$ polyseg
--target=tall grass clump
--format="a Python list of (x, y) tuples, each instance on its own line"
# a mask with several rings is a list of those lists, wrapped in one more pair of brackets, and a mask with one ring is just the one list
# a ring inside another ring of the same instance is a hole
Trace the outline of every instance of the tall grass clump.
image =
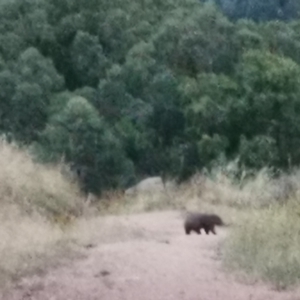
[(1, 207), (0, 214), (0, 287), (4, 287), (14, 279), (18, 278), (22, 275), (48, 264), (53, 261), (57, 254), (65, 248), (66, 234), (58, 222), (72, 216), (76, 217), (81, 213), (81, 207), (78, 189), (64, 177), (58, 169), (54, 167), (51, 168), (34, 163), (29, 155), (14, 145), (1, 140), (0, 145), (0, 203)]
[(204, 212), (214, 212), (222, 216), (225, 222), (232, 224), (224, 243), (223, 261), (226, 267), (232, 270), (241, 271), (255, 278), (269, 281), (273, 283), (279, 288), (285, 288), (300, 281), (300, 170), (295, 170), (289, 174), (284, 174), (274, 177), (271, 170), (263, 169), (257, 172), (238, 177), (227, 169), (216, 168), (208, 174), (197, 174), (192, 179), (185, 183), (166, 190), (147, 194), (143, 193), (128, 197), (124, 204), (117, 206), (121, 211), (136, 212), (166, 209), (179, 209), (196, 210)]
[(16, 146), (12, 144), (7, 144), (4, 140), (0, 140), (0, 203), (15, 204), (21, 207), (26, 211), (37, 210), (48, 217), (57, 217), (63, 215), (79, 215), (82, 203), (77, 186), (65, 178), (57, 166), (47, 166), (36, 163), (34, 163), (29, 154), (21, 150)]
[(241, 218), (237, 226), (233, 227), (225, 243), (224, 258), (225, 267), (235, 270), (242, 270), (255, 278), (267, 280), (273, 283), (279, 288), (284, 288), (300, 281), (300, 204), (299, 199), (295, 198), (284, 204), (276, 204), (263, 209), (253, 209)]
[(239, 210), (246, 210), (250, 208), (260, 208), (267, 207), (274, 204), (283, 202), (297, 190), (300, 190), (300, 185), (297, 180), (299, 176), (296, 174), (288, 176), (284, 175), (277, 179), (273, 178), (271, 171), (265, 168), (250, 176), (246, 174), (243, 176), (236, 176), (237, 170), (232, 166), (236, 163), (232, 163), (222, 168), (214, 168), (208, 173), (199, 173), (194, 175), (191, 179), (184, 183), (177, 185), (173, 182), (169, 182), (163, 190), (155, 190), (155, 188), (150, 192), (145, 192), (141, 191), (133, 195), (127, 195), (125, 200), (117, 201), (119, 205), (112, 201), (113, 206), (121, 211), (126, 210), (132, 212), (137, 212), (167, 209), (179, 209), (184, 207), (188, 209), (208, 209), (216, 207), (220, 210), (220, 207), (228, 209)]
[(279, 288), (284, 288), (300, 281), (300, 170), (295, 170), (287, 175), (283, 173), (275, 178), (270, 170), (264, 169), (250, 176), (241, 177), (237, 180), (225, 171), (219, 169), (212, 174), (189, 184), (188, 191), (198, 204), (198, 208), (208, 204), (214, 204), (210, 208), (225, 217), (224, 219), (233, 224), (225, 241), (224, 260), (225, 266), (234, 270), (243, 271), (252, 277), (269, 281), (273, 283)]

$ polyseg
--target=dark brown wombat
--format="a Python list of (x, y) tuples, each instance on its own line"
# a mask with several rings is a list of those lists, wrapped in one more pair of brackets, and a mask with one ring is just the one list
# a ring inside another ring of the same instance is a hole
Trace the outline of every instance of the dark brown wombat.
[(186, 217), (184, 222), (184, 226), (186, 234), (190, 234), (191, 231), (195, 231), (196, 233), (201, 234), (201, 231), (202, 227), (205, 231), (208, 235), (210, 231), (214, 234), (216, 234), (214, 227), (217, 225), (218, 226), (223, 226), (224, 224), (222, 220), (218, 215), (214, 214), (189, 213)]

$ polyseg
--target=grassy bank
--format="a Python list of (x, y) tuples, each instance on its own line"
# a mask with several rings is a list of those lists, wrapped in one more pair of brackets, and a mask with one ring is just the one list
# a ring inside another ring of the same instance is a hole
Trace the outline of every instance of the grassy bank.
[(279, 288), (283, 288), (298, 282), (300, 278), (300, 190), (300, 171), (295, 172), (291, 175), (283, 175), (276, 179), (272, 179), (267, 170), (263, 170), (251, 178), (238, 181), (232, 180), (227, 171), (215, 170), (214, 174), (205, 177), (198, 175), (182, 186), (161, 192), (144, 193), (128, 197), (111, 197), (101, 202), (101, 210), (106, 213), (121, 214), (168, 209), (197, 210), (221, 215), (225, 222), (233, 224), (223, 247), (223, 261), (226, 268), (237, 271), (242, 271), (249, 278), (268, 280)]
[[(277, 179), (272, 179), (265, 169), (250, 179), (232, 180), (228, 170), (217, 169), (207, 176), (197, 175), (188, 182), (180, 186), (173, 186), (162, 191), (126, 196), (117, 192), (104, 194), (102, 199), (92, 199), (96, 202), (93, 208), (98, 215), (115, 214), (130, 214), (148, 211), (172, 209), (183, 210), (199, 210), (203, 212), (212, 212), (220, 214), (225, 222), (233, 224), (223, 248), (224, 265), (231, 270), (241, 270), (252, 277), (271, 281), (281, 288), (298, 282), (300, 278), (300, 231), (300, 172), (296, 172), (292, 175), (283, 175)], [(45, 166), (34, 163), (28, 154), (14, 146), (0, 141), (0, 202), (1, 206), (0, 219), (0, 287), (29, 272), (44, 269), (53, 264), (75, 245), (68, 242), (73, 239), (77, 244), (82, 245), (92, 242), (96, 234), (108, 239), (111, 234), (120, 234), (121, 227), (113, 231), (108, 223), (105, 228), (100, 229), (100, 218), (83, 218), (83, 206), (77, 186), (62, 175), (59, 167)], [(76, 226), (71, 230), (67, 230), (63, 225), (72, 224), (71, 219), (76, 220)]]
[(0, 287), (7, 285), (10, 281), (30, 272), (44, 267), (53, 263), (58, 252), (66, 250), (67, 243), (62, 243), (66, 240), (66, 236), (62, 226), (73, 218), (77, 217), (81, 214), (82, 208), (81, 201), (77, 187), (66, 179), (61, 173), (58, 168), (42, 166), (34, 163), (28, 154), (20, 150), (15, 146), (0, 140), (0, 203), (1, 207), (0, 216)]
[(266, 209), (256, 210), (251, 210), (247, 215), (240, 219), (239, 225), (233, 228), (228, 237), (225, 243), (224, 260), (225, 266), (229, 269), (237, 271), (241, 270), (255, 279), (263, 279), (272, 282), (276, 287), (280, 289), (300, 282), (300, 217), (300, 208), (299, 201), (294, 199), (283, 205), (274, 205)]

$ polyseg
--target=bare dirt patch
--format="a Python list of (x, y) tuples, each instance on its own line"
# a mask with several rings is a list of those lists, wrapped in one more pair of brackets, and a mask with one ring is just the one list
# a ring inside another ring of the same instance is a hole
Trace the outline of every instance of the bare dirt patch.
[(222, 270), (221, 262), (217, 250), (225, 236), (228, 229), (217, 228), (217, 235), (184, 235), (182, 216), (177, 212), (160, 212), (129, 216), (107, 217), (99, 219), (93, 229), (93, 241), (88, 241), (81, 246), (86, 258), (75, 260), (70, 264), (51, 270), (42, 277), (36, 276), (25, 278), (12, 289), (2, 295), (1, 300), (63, 300), (68, 299), (77, 300), (115, 300), (119, 299), (166, 300), (172, 299), (201, 300), (245, 299), (260, 300), (293, 300), (300, 299), (300, 289), (280, 292), (265, 284), (245, 284), (232, 275), (228, 274)]

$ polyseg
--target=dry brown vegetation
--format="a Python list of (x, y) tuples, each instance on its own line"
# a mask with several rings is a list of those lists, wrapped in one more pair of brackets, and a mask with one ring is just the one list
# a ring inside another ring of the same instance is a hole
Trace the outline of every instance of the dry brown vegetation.
[(114, 214), (134, 213), (162, 209), (166, 209), (195, 210), (212, 213), (219, 213), (226, 223), (232, 224), (229, 235), (222, 246), (224, 266), (230, 270), (241, 271), (249, 278), (269, 280), (279, 288), (284, 288), (300, 281), (300, 236), (299, 232), (300, 224), (300, 172), (296, 171), (290, 175), (283, 175), (276, 179), (270, 177), (267, 170), (263, 170), (253, 177), (246, 180), (242, 180), (238, 183), (231, 180), (227, 171), (217, 171), (213, 178), (197, 175), (188, 183), (176, 188), (162, 192), (141, 194), (125, 199), (119, 197), (110, 202), (110, 206), (106, 207), (105, 211)]
[(66, 240), (66, 236), (63, 226), (70, 222), (72, 218), (79, 216), (82, 210), (81, 200), (76, 186), (63, 177), (58, 167), (47, 167), (34, 163), (27, 153), (19, 149), (14, 145), (1, 140), (0, 145), (0, 202), (1, 206), (0, 217), (0, 285), (7, 284), (11, 279), (15, 279), (24, 274), (42, 267), (45, 263), (50, 264), (55, 261), (49, 258), (55, 258), (58, 252), (63, 251), (67, 245)]
[(105, 195), (98, 201), (84, 212), (83, 200), (75, 183), (70, 182), (62, 173), (59, 167), (41, 165), (34, 163), (29, 155), (15, 146), (1, 140), (0, 147), (0, 193), (1, 210), (0, 215), (0, 285), (6, 284), (28, 272), (40, 270), (63, 258), (66, 250), (74, 249), (74, 245), (84, 245), (92, 242), (95, 234), (103, 236), (103, 240), (122, 233), (122, 228), (117, 228), (115, 232), (101, 231), (101, 220), (94, 215), (113, 214), (129, 214), (168, 209), (181, 210), (197, 210), (221, 215), (225, 222), (233, 225), (223, 247), (223, 259), (225, 267), (235, 270), (242, 270), (255, 277), (270, 280), (281, 288), (300, 281), (300, 238), (299, 234), (300, 222), (300, 208), (299, 204), (300, 194), (300, 173), (296, 172), (291, 175), (284, 175), (277, 179), (272, 179), (264, 169), (252, 179), (243, 180), (238, 183), (231, 180), (226, 170), (219, 170), (209, 176), (197, 175), (187, 183), (180, 186), (174, 186), (163, 191), (126, 196), (116, 191)]

